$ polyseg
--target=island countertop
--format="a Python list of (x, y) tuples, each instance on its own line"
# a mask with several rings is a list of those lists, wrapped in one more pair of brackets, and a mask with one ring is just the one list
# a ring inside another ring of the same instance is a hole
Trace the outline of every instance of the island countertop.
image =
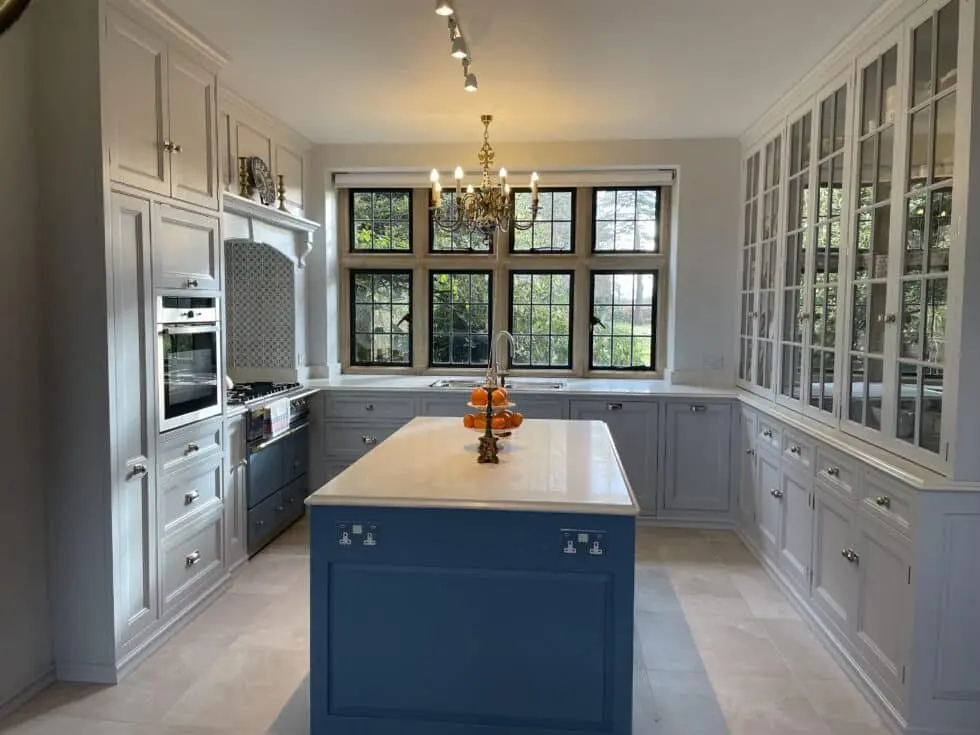
[(458, 418), (417, 417), (306, 499), (307, 505), (338, 505), (388, 507), (454, 508), (624, 515), (636, 515), (640, 509), (628, 482), (607, 426), (602, 421), (526, 420), (512, 436), (500, 441), (500, 464), (477, 464), (478, 433), (464, 428)]

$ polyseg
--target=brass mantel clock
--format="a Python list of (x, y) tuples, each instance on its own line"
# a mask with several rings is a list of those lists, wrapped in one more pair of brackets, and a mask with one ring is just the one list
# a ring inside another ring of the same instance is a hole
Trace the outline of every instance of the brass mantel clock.
[(0, 34), (2, 34), (11, 26), (12, 26), (21, 15), (31, 0), (0, 0)]

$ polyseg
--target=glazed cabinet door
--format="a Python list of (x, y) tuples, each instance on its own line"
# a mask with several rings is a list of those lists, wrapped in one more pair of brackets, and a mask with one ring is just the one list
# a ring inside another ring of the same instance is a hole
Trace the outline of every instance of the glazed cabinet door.
[(665, 480), (662, 496), (664, 514), (726, 516), (730, 510), (731, 422), (731, 405), (726, 403), (670, 402), (666, 405)]
[(779, 566), (787, 577), (805, 597), (809, 592), (813, 519), (812, 510), (812, 479), (807, 480), (803, 473), (787, 472), (783, 471), (778, 499), (781, 509), (781, 523), (779, 549)]
[(848, 640), (852, 631), (857, 592), (857, 576), (849, 554), (852, 545), (854, 509), (852, 505), (817, 483), (814, 494), (814, 531), (812, 557), (813, 572), (811, 598), (814, 609), (827, 625), (836, 631), (841, 641)]
[(756, 526), (758, 539), (762, 552), (772, 560), (776, 560), (779, 549), (782, 510), (778, 494), (780, 490), (780, 472), (778, 460), (772, 459), (767, 452), (757, 454), (757, 472), (758, 482), (756, 490)]
[(167, 144), (170, 134), (167, 89), (169, 73), (167, 47), (163, 40), (132, 21), (110, 5), (106, 12), (105, 39), (104, 89), (106, 100), (106, 139), (109, 151), (110, 175), (113, 180), (166, 196), (171, 194), (170, 155)]
[(169, 105), (171, 140), (171, 176), (173, 197), (213, 209), (217, 209), (216, 98), (216, 75), (174, 51), (170, 51), (168, 59)]
[(608, 426), (628, 480), (644, 515), (655, 515), (657, 510), (656, 477), (657, 435), (659, 404), (649, 401), (628, 401), (589, 399), (579, 399), (571, 401), (570, 412), (572, 419), (604, 421)]
[(857, 514), (853, 563), (858, 579), (854, 639), (859, 651), (881, 685), (900, 698), (905, 687), (905, 667), (909, 651), (910, 629), (911, 586), (910, 549), (907, 541), (895, 532), (874, 520)]
[(162, 204), (154, 205), (153, 233), (154, 285), (160, 288), (192, 289), (220, 291), (221, 244), (218, 219)]
[(114, 193), (111, 200), (112, 299), (115, 316), (111, 330), (114, 382), (111, 393), (115, 455), (113, 494), (115, 601), (115, 625), (118, 655), (123, 655), (158, 618), (156, 549), (157, 545), (155, 461), (152, 438), (154, 382), (152, 376), (152, 326), (148, 303), (150, 292), (147, 258), (149, 250), (150, 210), (148, 201)]

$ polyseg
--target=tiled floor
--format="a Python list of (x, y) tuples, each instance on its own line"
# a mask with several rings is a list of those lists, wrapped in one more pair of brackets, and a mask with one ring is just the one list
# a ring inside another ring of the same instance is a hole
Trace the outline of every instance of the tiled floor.
[[(644, 528), (638, 533), (634, 706), (634, 735), (887, 735), (874, 712), (739, 541), (730, 533)], [(3, 735), (307, 735), (308, 623), (308, 526), (301, 522), (251, 562), (235, 580), (234, 587), (116, 688), (61, 684), (53, 686), (0, 725)]]

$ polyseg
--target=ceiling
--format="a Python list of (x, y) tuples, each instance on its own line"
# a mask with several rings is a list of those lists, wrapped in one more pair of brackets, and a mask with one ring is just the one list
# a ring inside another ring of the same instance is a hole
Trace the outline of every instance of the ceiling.
[(494, 113), (493, 141), (598, 140), (736, 136), (742, 133), (883, 0), (474, 0), (456, 0), (480, 85), (478, 93), (464, 92), (460, 62), (450, 57), (446, 20), (434, 14), (434, 0), (159, 0), (233, 58), (223, 77), (228, 86), (318, 143), (394, 143), (471, 141), (481, 135), (480, 113)]

